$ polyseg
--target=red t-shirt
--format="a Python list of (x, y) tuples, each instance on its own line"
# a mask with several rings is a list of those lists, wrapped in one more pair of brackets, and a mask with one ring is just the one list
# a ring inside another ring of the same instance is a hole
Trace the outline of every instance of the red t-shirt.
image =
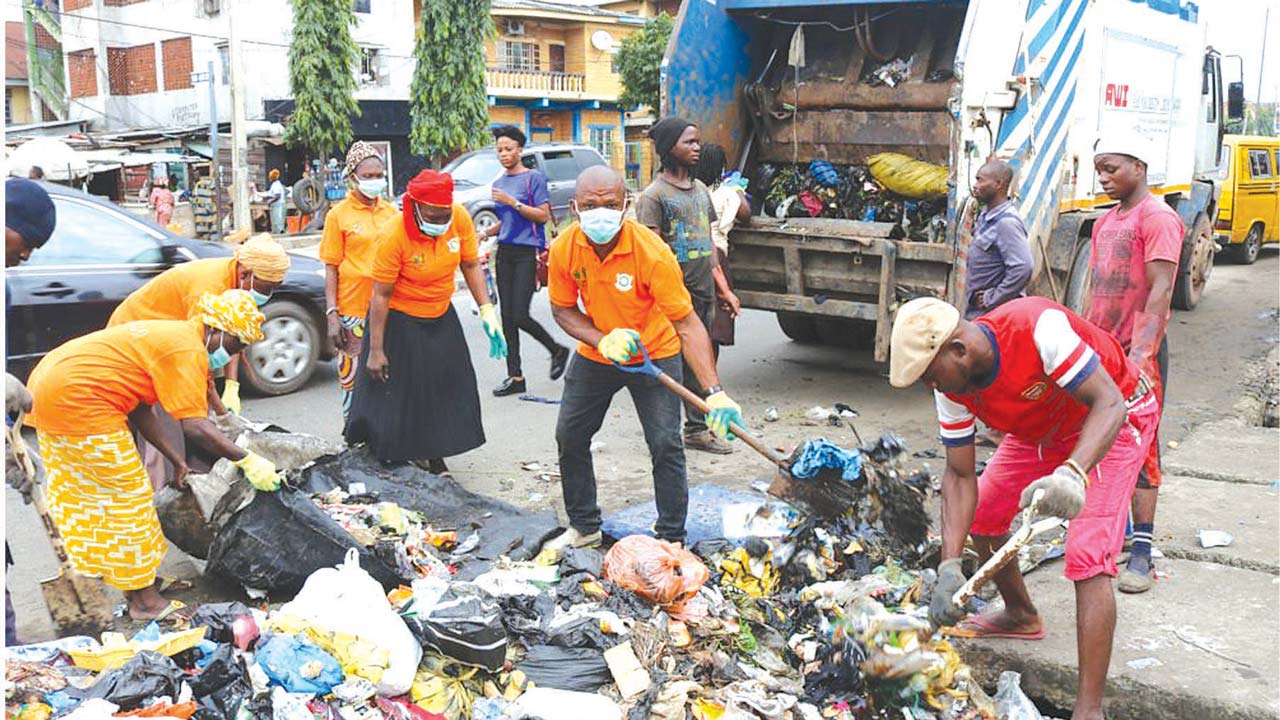
[(1069, 439), (1079, 433), (1089, 409), (1070, 394), (1100, 367), (1110, 375), (1124, 397), (1130, 397), (1137, 385), (1140, 371), (1128, 360), (1116, 338), (1060, 305), (1043, 297), (1027, 297), (1010, 301), (974, 321), (992, 342), (997, 361), (990, 377), (981, 379), (987, 384), (970, 394), (935, 394), (942, 442), (949, 447), (973, 443), (975, 416), (990, 426), (1037, 445), (1053, 444)]
[(1132, 209), (1125, 211), (1117, 205), (1096, 221), (1092, 231), (1091, 265), (1093, 273), (1093, 282), (1087, 320), (1114, 334), (1126, 349), (1131, 345), (1134, 316), (1143, 311), (1151, 288), (1146, 277), (1146, 262), (1167, 261), (1178, 265), (1185, 227), (1176, 212), (1162, 200), (1153, 195), (1149, 196)]

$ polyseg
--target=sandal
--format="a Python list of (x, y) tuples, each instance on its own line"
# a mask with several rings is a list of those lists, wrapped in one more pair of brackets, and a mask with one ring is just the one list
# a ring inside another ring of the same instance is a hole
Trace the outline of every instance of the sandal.
[(941, 629), (943, 634), (950, 637), (964, 639), (990, 639), (994, 638), (1032, 640), (1039, 640), (1045, 638), (1045, 632), (1043, 626), (1032, 632), (1020, 632), (1004, 630), (993, 625), (981, 615), (975, 615), (966, 619), (954, 627)]

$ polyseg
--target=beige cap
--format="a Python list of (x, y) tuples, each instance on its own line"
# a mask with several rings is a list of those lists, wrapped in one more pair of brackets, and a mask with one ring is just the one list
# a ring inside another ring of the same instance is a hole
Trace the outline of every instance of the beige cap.
[(916, 382), (928, 367), (943, 344), (959, 324), (960, 314), (955, 307), (937, 298), (925, 297), (909, 301), (898, 309), (892, 330), (890, 348), (890, 383), (896, 387), (906, 387)]

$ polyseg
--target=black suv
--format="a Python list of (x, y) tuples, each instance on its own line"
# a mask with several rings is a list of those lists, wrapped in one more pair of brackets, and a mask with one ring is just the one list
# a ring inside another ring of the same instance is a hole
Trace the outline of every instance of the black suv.
[[(75, 189), (45, 183), (57, 210), (57, 224), (48, 244), (32, 253), (29, 262), (6, 270), (7, 318), (6, 352), (8, 371), (24, 379), (44, 354), (68, 340), (105, 327), (112, 312), (126, 296), (169, 267), (191, 260), (231, 255), (230, 245), (181, 237), (146, 220), (134, 216), (115, 205)], [(317, 259), (291, 254), (291, 268), (283, 284), (262, 309), (266, 318), (263, 328), (266, 338), (248, 349), (241, 380), (260, 393), (273, 396), (293, 392), (306, 384), (318, 361), (332, 356), (324, 335), (324, 266)]]

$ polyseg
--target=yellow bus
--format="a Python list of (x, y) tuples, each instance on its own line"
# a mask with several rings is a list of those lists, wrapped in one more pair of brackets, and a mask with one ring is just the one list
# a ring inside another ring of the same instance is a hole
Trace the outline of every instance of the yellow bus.
[(1262, 244), (1280, 242), (1280, 137), (1225, 135), (1220, 178), (1223, 182), (1215, 228), (1217, 241), (1231, 259), (1246, 264), (1255, 262)]

